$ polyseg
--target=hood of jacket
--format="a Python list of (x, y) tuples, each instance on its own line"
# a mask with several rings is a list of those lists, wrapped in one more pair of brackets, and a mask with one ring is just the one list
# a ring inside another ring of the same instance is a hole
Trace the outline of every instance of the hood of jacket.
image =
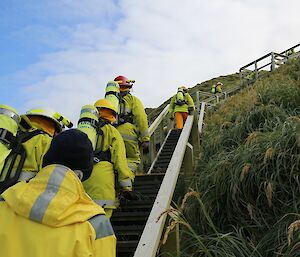
[(53, 227), (59, 227), (86, 221), (96, 215), (105, 213), (103, 209), (91, 200), (84, 190), (81, 182), (74, 172), (70, 169), (62, 165), (48, 165), (41, 170), (34, 178), (27, 182), (20, 182), (5, 191), (2, 195), (8, 205), (13, 211), (19, 215), (34, 221)]

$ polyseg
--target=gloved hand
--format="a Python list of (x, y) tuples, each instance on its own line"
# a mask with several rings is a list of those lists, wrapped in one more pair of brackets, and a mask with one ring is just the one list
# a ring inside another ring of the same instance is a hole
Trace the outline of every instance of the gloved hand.
[(192, 115), (194, 110), (194, 108), (192, 107), (188, 107), (188, 111), (189, 115)]
[(127, 200), (140, 200), (140, 197), (133, 191), (127, 191), (121, 190), (121, 197), (125, 198)]
[(143, 141), (141, 145), (144, 150), (147, 150), (149, 147), (149, 141), (144, 141), (144, 143)]

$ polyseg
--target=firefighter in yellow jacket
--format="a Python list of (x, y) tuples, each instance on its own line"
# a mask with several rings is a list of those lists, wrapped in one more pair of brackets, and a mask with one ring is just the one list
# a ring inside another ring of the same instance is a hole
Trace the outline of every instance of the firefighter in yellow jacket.
[(21, 120), (20, 125), (21, 129), (24, 133), (25, 141), (23, 144), (26, 152), (26, 157), (19, 180), (27, 180), (35, 176), (38, 171), (42, 169), (42, 160), (44, 155), (48, 149), (50, 145), (52, 138), (56, 135), (61, 132), (64, 126), (72, 127), (72, 123), (61, 115), (50, 108), (38, 108), (27, 111), (25, 115), (21, 115)]
[(114, 106), (108, 99), (99, 99), (94, 106), (98, 109), (99, 115), (98, 132), (96, 145), (94, 153), (94, 166), (91, 177), (83, 183), (85, 189), (94, 201), (105, 209), (106, 215), (107, 217), (111, 217), (113, 210), (117, 208), (118, 203), (117, 200), (115, 180), (118, 181), (119, 187), (122, 193), (132, 191), (132, 182), (134, 178), (134, 174), (130, 170), (127, 165), (125, 148), (123, 140), (117, 129), (110, 124), (116, 121), (116, 111)]
[(12, 155), (14, 154), (12, 151), (12, 147), (15, 145), (16, 137), (18, 131), (20, 119), (18, 112), (13, 108), (11, 106), (0, 104), (0, 185), (4, 180), (7, 174), (6, 167), (8, 165), (6, 160)]
[(54, 138), (49, 149), (44, 158), (42, 171), (38, 173), (36, 177), (27, 182), (20, 182), (6, 190), (1, 196), (0, 203), (0, 222), (1, 256), (26, 257), (74, 257), (78, 256), (103, 257), (116, 257), (116, 239), (112, 228), (109, 219), (105, 217), (103, 209), (92, 201), (85, 192), (80, 181), (88, 178), (92, 170), (93, 164), (93, 155), (92, 145), (85, 134), (76, 129), (72, 129), (63, 132)]
[(218, 93), (222, 93), (222, 91), (223, 83), (219, 82), (218, 81), (216, 85), (212, 85), (211, 92), (211, 93), (215, 94)]
[(182, 129), (185, 122), (189, 114), (190, 114), (195, 110), (195, 106), (192, 97), (190, 96), (186, 87), (183, 86), (178, 88), (177, 94), (172, 97), (171, 100), (169, 108), (169, 114), (171, 119), (173, 119), (175, 115), (176, 127), (178, 129)]
[(123, 76), (118, 76), (113, 80), (119, 83), (120, 89), (120, 95), (121, 99), (120, 106), (119, 116), (117, 128), (121, 135), (124, 141), (126, 150), (126, 155), (129, 168), (135, 173), (136, 173), (138, 166), (141, 161), (141, 155), (139, 147), (141, 145), (143, 149), (147, 150), (149, 146), (149, 142), (150, 138), (148, 134), (148, 125), (147, 116), (145, 112), (144, 107), (140, 100), (136, 97), (131, 94), (130, 91), (135, 81), (129, 80)]

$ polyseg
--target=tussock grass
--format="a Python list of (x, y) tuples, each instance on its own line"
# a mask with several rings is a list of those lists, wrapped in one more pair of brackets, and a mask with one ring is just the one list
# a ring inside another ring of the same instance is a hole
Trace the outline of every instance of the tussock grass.
[[(208, 250), (211, 244), (219, 255), (212, 256), (246, 256), (247, 249), (252, 249), (252, 256), (272, 257), (277, 256), (299, 256), (300, 238), (300, 118), (300, 59), (290, 61), (285, 65), (255, 83), (252, 88), (245, 89), (225, 102), (214, 112), (208, 113), (205, 120), (206, 124), (202, 145), (202, 151), (197, 174), (191, 186), (196, 189), (200, 196), (197, 201), (187, 201), (184, 210), (186, 222), (193, 225), (194, 236), (199, 236)], [(193, 246), (187, 246), (186, 251), (196, 254), (190, 256), (210, 256), (198, 251), (198, 242)], [(217, 234), (234, 236), (234, 239), (225, 238), (216, 248), (215, 243), (220, 241)], [(224, 249), (230, 249), (232, 255), (226, 255)]]
[[(218, 231), (208, 213), (199, 193), (195, 191), (191, 191), (186, 194), (179, 208), (172, 208), (162, 213), (162, 215), (168, 214), (170, 215), (169, 224), (164, 234), (162, 244), (166, 242), (170, 232), (179, 224), (181, 227), (181, 236), (182, 240), (180, 256), (185, 257), (191, 256), (196, 257), (249, 257), (262, 257), (256, 249), (251, 243), (245, 241), (239, 231), (235, 231), (228, 233), (222, 233)], [(191, 202), (197, 204), (200, 208), (202, 214), (208, 225), (209, 229), (206, 234), (197, 233), (194, 226), (187, 221), (185, 211), (189, 209), (185, 206), (190, 206)]]

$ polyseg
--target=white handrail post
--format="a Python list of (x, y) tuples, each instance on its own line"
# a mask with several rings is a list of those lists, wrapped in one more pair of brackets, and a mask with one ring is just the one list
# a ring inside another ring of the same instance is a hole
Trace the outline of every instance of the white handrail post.
[(275, 63), (274, 52), (272, 52), (271, 55), (271, 71), (275, 70)]
[(164, 141), (165, 136), (164, 132), (164, 128), (163, 119), (158, 128), (159, 130), (159, 134), (160, 140), (159, 141), (161, 146)]
[(194, 159), (198, 159), (198, 157), (200, 153), (200, 139), (198, 131), (198, 121), (199, 115), (194, 115), (194, 120), (190, 137), (190, 141), (192, 149), (193, 155), (196, 158)]
[(189, 143), (187, 143), (186, 151), (185, 154), (183, 162), (184, 174), (184, 176), (191, 176), (194, 172), (194, 155), (193, 146)]
[(204, 121), (204, 117), (206, 104), (205, 102), (201, 102), (201, 108), (198, 122), (198, 126), (199, 136), (202, 132), (202, 130), (204, 122), (202, 121)]
[(152, 168), (153, 169), (157, 159), (163, 148), (165, 143), (166, 143), (167, 138), (171, 132), (171, 131), (170, 129), (166, 137), (165, 138), (164, 142), (161, 144), (160, 148), (155, 157), (154, 160), (153, 160), (151, 165), (147, 173), (148, 174), (150, 174), (152, 172)]
[(155, 158), (156, 153), (156, 149), (154, 137), (153, 135), (151, 138), (150, 136), (150, 140), (149, 151), (150, 158), (151, 164)]
[[(174, 226), (176, 227), (171, 231), (169, 233), (167, 240), (164, 245), (161, 246), (160, 251), (160, 255), (158, 256), (165, 257), (176, 256), (180, 256), (180, 227), (178, 223)], [(169, 217), (168, 220), (170, 219)]]
[(257, 61), (255, 61), (255, 78), (257, 81), (258, 77), (258, 68)]
[[(150, 137), (149, 156), (151, 163), (154, 161), (156, 155), (156, 151), (155, 138), (154, 133), (158, 126), (162, 123), (164, 118), (168, 113), (169, 103), (162, 111), (150, 126), (148, 130), (148, 133)], [(162, 127), (162, 131), (159, 132), (164, 133), (163, 130), (163, 124)], [(161, 138), (160, 137), (160, 142), (162, 142)]]
[(198, 115), (200, 112), (200, 93), (198, 90), (196, 93), (196, 109)]

